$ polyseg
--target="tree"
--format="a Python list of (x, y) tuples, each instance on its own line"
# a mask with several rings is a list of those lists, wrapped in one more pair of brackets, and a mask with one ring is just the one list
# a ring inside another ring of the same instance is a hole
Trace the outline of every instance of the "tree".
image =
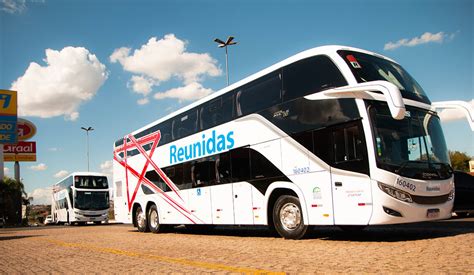
[(449, 155), (451, 163), (452, 166), (454, 170), (456, 170), (468, 172), (469, 170), (469, 161), (472, 159), (467, 154), (462, 152), (456, 151), (449, 151)]
[(20, 182), (10, 178), (6, 177), (2, 180), (0, 180), (0, 218), (7, 224), (13, 225), (17, 225), (21, 223), (22, 195), (26, 195), (24, 189), (24, 185)]

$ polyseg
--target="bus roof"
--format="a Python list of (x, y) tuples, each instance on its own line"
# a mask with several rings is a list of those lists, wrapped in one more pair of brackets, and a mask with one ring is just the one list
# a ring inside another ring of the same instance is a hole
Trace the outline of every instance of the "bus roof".
[(247, 77), (221, 89), (188, 105), (181, 108), (142, 127), (130, 133), (135, 135), (151, 127), (187, 111), (203, 103), (211, 100), (235, 89), (242, 86), (271, 72), (278, 69), (303, 59), (318, 55), (331, 54), (335, 53), (337, 51), (342, 50), (355, 51), (372, 55), (397, 63), (397, 62), (385, 56), (372, 52), (358, 48), (338, 45), (326, 45), (328, 46), (323, 46), (312, 48), (296, 54), (281, 61)]

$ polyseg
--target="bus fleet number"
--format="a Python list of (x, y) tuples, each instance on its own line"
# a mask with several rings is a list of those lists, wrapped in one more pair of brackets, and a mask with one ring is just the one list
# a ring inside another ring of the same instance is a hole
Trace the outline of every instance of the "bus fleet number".
[(310, 169), (308, 168), (310, 167), (294, 167), (293, 170), (294, 174), (303, 174), (308, 173)]
[(396, 181), (397, 183), (397, 184), (403, 187), (412, 190), (410, 191), (415, 191), (416, 189), (416, 185), (413, 184), (408, 182), (405, 180), (399, 178), (398, 177)]

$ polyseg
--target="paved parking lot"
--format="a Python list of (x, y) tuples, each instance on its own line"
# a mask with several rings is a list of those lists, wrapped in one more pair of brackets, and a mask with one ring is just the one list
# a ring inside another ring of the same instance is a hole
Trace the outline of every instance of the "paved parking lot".
[(131, 225), (117, 225), (57, 226), (28, 228), (14, 228), (0, 229), (0, 273), (106, 273), (162, 273), (166, 272), (193, 273), (264, 273), (275, 272), (298, 273), (333, 273), (337, 272), (362, 273), (400, 272), (421, 273), (433, 272), (440, 273), (474, 273), (474, 218), (417, 224), (371, 227), (361, 232), (348, 233), (334, 227), (317, 228), (304, 240), (286, 240), (272, 236), (263, 229), (233, 228), (218, 228), (211, 232), (194, 232), (179, 227), (175, 232), (162, 234), (139, 233)]

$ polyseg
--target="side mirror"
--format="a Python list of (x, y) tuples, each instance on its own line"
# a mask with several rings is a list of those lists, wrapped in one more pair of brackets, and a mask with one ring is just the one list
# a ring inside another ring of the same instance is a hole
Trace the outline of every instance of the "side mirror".
[[(404, 119), (406, 110), (401, 93), (397, 86), (387, 81), (371, 81), (369, 82), (359, 83), (354, 85), (350, 85), (336, 88), (328, 90), (321, 92), (326, 96), (340, 98), (357, 98), (374, 99), (373, 95), (372, 95), (367, 92), (374, 91), (380, 91), (384, 96), (389, 107), (392, 117), (397, 120)], [(307, 98), (311, 100), (311, 96)]]
[(432, 109), (438, 111), (436, 110), (447, 109), (456, 109), (461, 111), (467, 119), (472, 131), (474, 131), (474, 109), (468, 102), (462, 101), (444, 101), (442, 102), (433, 102), (432, 105)]

